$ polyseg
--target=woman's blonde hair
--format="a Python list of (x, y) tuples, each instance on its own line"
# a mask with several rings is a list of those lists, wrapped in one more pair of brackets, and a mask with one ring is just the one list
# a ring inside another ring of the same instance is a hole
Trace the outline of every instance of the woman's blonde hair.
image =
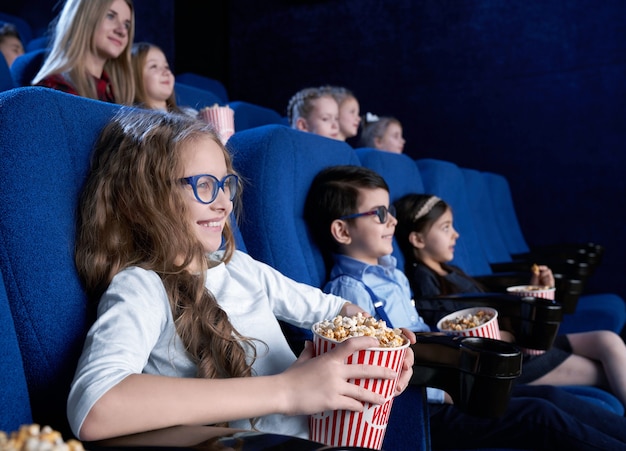
[[(67, 0), (55, 23), (51, 50), (39, 71), (31, 82), (34, 86), (48, 76), (56, 74), (63, 74), (74, 87), (80, 96), (98, 99), (95, 84), (88, 72), (85, 63), (85, 55), (89, 52), (95, 53), (94, 32), (104, 18), (113, 0)], [(116, 58), (108, 60), (105, 64), (104, 69), (110, 78), (113, 88), (116, 102), (120, 104), (131, 105), (134, 99), (134, 85), (131, 64), (130, 48), (134, 39), (135, 27), (133, 0), (125, 0), (131, 11), (131, 23), (128, 32), (128, 44), (122, 53)]]
[[(131, 54), (131, 59), (135, 83), (135, 96), (134, 103), (139, 106), (149, 107), (148, 96), (144, 82), (143, 74), (149, 50), (154, 49), (162, 50), (156, 45), (146, 42), (140, 42), (132, 45)], [(166, 101), (167, 110), (170, 111), (181, 112), (177, 105), (174, 90), (172, 90), (172, 93)]]
[[(156, 272), (162, 280), (169, 299), (177, 331), (190, 355), (198, 366), (198, 377), (219, 378), (250, 376), (252, 363), (256, 357), (256, 349), (251, 339), (242, 336), (235, 329), (213, 295), (205, 287), (206, 269), (212, 264), (186, 218), (188, 214), (183, 190), (178, 181), (183, 175), (181, 148), (203, 137), (209, 137), (223, 150), (228, 172), (234, 173), (230, 156), (209, 125), (188, 116), (157, 111), (122, 108), (101, 133), (95, 146), (90, 173), (82, 192), (78, 214), (75, 260), (78, 272), (90, 300), (97, 301), (106, 289), (114, 276), (125, 268), (136, 266)], [(230, 260), (235, 248), (232, 227), (228, 221), (224, 231), (224, 262)], [(202, 271), (192, 273), (186, 269), (190, 262), (202, 262)]]

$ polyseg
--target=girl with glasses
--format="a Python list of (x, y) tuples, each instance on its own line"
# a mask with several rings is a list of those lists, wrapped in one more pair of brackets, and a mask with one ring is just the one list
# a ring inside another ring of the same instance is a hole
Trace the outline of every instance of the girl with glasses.
[[(344, 359), (357, 350), (373, 346), (377, 342), (369, 337), (346, 341), (326, 355), (314, 359), (310, 342), (298, 359), (291, 350), (281, 330), (278, 319), (303, 328), (338, 314), (351, 316), (363, 310), (341, 298), (294, 281), (235, 248), (231, 215), (241, 187), (226, 149), (208, 124), (187, 116), (151, 110), (123, 110), (103, 130), (94, 150), (92, 167), (81, 198), (75, 256), (77, 269), (90, 299), (97, 304), (97, 318), (87, 336), (68, 400), (68, 415), (74, 433), (83, 440), (94, 440), (179, 425), (221, 425), (308, 438), (308, 414), (334, 409), (363, 410), (363, 402), (380, 403), (384, 400), (370, 391), (358, 392), (348, 379), (364, 377), (392, 378), (396, 375), (378, 367), (345, 365)], [(399, 386), (406, 387), (411, 374), (413, 354), (408, 354)], [(412, 343), (415, 336), (406, 330)]]

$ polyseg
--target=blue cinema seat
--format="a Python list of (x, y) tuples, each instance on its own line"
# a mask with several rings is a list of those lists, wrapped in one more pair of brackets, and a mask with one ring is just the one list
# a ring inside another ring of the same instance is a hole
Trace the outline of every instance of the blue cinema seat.
[(176, 75), (176, 81), (181, 83), (208, 91), (216, 95), (220, 100), (220, 104), (225, 104), (229, 102), (229, 97), (226, 89), (222, 82), (218, 80), (198, 74), (190, 72), (186, 72)]
[(4, 57), (0, 57), (0, 92), (14, 88), (15, 86), (9, 67)]
[(3, 279), (0, 272), (0, 368), (3, 368), (0, 372), (0, 431), (15, 431), (23, 424), (32, 423), (32, 418), (29, 400), (28, 389), (24, 372), (23, 364), (12, 316), (7, 297)]
[[(243, 195), (244, 212), (241, 221), (241, 230), (250, 254), (257, 259), (269, 264), (295, 280), (315, 286), (321, 286), (327, 275), (322, 256), (310, 238), (303, 214), (304, 203), (310, 184), (317, 173), (324, 167), (341, 164), (359, 164), (359, 160), (351, 147), (345, 143), (308, 133), (297, 131), (281, 125), (269, 125), (238, 132), (229, 139), (228, 146), (231, 150), (235, 167), (245, 180)], [(430, 450), (429, 442), (427, 404), (422, 402), (422, 390), (417, 387), (412, 387), (395, 400), (383, 448), (389, 450)]]
[(28, 387), (32, 419), (40, 424), (48, 424), (71, 437), (65, 413), (67, 396), (87, 326), (87, 304), (74, 266), (73, 253), (75, 210), (80, 190), (87, 171), (90, 152), (98, 132), (118, 107), (45, 88), (16, 88), (0, 94), (0, 178), (2, 182), (0, 193), (0, 267), (23, 361), (24, 373)]
[(198, 110), (200, 110), (205, 107), (210, 107), (216, 105), (224, 105), (224, 103), (219, 96), (210, 91), (200, 88), (182, 83), (177, 81), (175, 84), (175, 92), (177, 104), (181, 107), (189, 107)]
[(24, 87), (31, 86), (31, 82), (41, 67), (48, 51), (46, 48), (41, 48), (27, 52), (17, 58), (16, 59), (10, 69), (13, 80), (16, 87)]
[(241, 131), (260, 126), (274, 124), (287, 126), (288, 122), (286, 117), (282, 117), (279, 113), (272, 109), (244, 101), (234, 101), (229, 103), (229, 106), (234, 110), (234, 123), (236, 132)]

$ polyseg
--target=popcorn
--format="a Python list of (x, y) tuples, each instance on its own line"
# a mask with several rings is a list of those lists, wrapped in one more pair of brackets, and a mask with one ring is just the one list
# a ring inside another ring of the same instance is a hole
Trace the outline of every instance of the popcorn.
[(385, 321), (369, 317), (363, 316), (360, 312), (356, 316), (346, 317), (339, 315), (331, 320), (325, 320), (317, 324), (314, 329), (317, 334), (328, 339), (340, 342), (348, 338), (362, 336), (370, 336), (378, 339), (380, 346), (386, 348), (395, 347), (399, 347), (405, 344), (405, 339), (401, 334), (401, 330), (387, 327)]
[(19, 431), (15, 431), (8, 435), (4, 432), (0, 430), (0, 451), (84, 451), (83, 445), (80, 441), (73, 439), (64, 442), (60, 432), (54, 430), (49, 426), (40, 427), (38, 424), (21, 425)]
[(474, 314), (460, 315), (452, 319), (446, 320), (441, 323), (441, 328), (447, 330), (457, 331), (475, 328), (486, 323), (491, 320), (494, 316), (491, 312), (480, 310)]

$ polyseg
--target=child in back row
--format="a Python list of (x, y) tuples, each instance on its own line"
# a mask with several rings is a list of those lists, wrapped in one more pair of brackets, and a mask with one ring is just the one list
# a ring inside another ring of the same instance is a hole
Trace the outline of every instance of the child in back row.
[(405, 142), (403, 135), (402, 123), (396, 118), (389, 116), (384, 116), (380, 117), (371, 113), (367, 113), (363, 119), (362, 126), (361, 139), (360, 143), (362, 147), (367, 147), (394, 153), (403, 153)]
[(11, 67), (16, 58), (24, 54), (24, 47), (20, 36), (16, 26), (10, 23), (6, 22), (3, 25), (0, 21), (0, 54), (2, 54), (9, 68)]
[[(437, 196), (422, 194), (409, 194), (394, 202), (397, 213), (396, 239), (405, 259), (405, 272), (408, 276), (418, 307), (420, 297), (459, 293), (475, 293), (484, 291), (479, 283), (457, 267), (448, 264), (454, 258), (454, 247), (459, 236), (453, 225), (453, 214), (449, 205)], [(609, 330), (598, 330), (557, 336), (552, 348), (541, 355), (525, 356), (523, 371), (518, 383), (558, 385), (580, 385), (601, 386), (610, 389), (626, 406), (626, 346), (620, 336)], [(530, 285), (554, 286), (554, 279), (549, 267), (539, 265), (539, 273), (530, 275)]]
[(289, 101), (287, 109), (287, 114), (289, 123), (292, 128), (333, 139), (339, 139), (339, 105), (330, 91), (315, 87), (310, 87), (298, 91)]
[[(340, 295), (356, 303), (377, 318), (384, 319), (394, 326), (402, 326), (418, 332), (429, 330), (412, 303), (407, 277), (395, 266), (395, 258), (391, 256), (396, 221), (390, 203), (388, 186), (382, 177), (375, 172), (360, 166), (333, 166), (321, 171), (314, 179), (306, 200), (305, 216), (312, 235), (332, 269), (325, 291)], [(518, 385), (514, 389), (507, 410), (499, 419), (475, 417), (464, 413), (454, 406), (447, 394), (443, 405), (434, 391), (429, 389), (429, 401), (436, 401), (429, 407), (432, 448), (520, 447), (526, 449), (553, 449), (561, 447), (576, 449), (593, 449), (601, 443), (622, 448), (626, 442), (626, 419), (555, 387)]]
[(337, 102), (339, 109), (339, 114), (338, 118), (339, 124), (339, 133), (337, 137), (338, 140), (345, 141), (350, 138), (356, 137), (359, 131), (359, 126), (361, 122), (359, 102), (356, 97), (351, 91), (344, 87), (334, 86), (326, 86), (321, 89), (330, 92)]

